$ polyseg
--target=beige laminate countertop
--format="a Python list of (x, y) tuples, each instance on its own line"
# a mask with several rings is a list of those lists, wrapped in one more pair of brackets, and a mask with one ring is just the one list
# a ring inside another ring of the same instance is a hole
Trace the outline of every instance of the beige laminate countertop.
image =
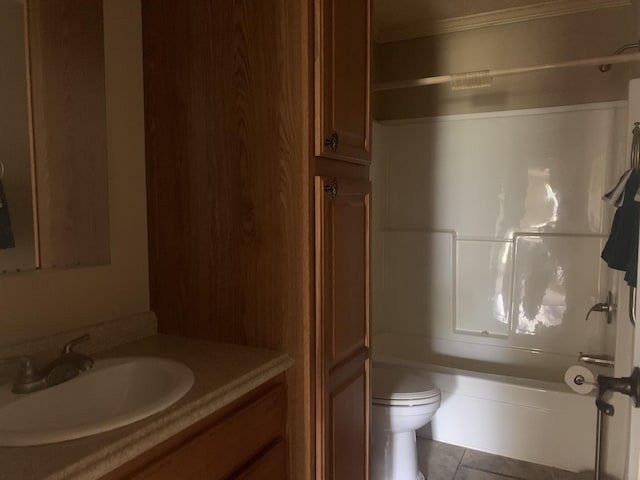
[(97, 479), (203, 418), (213, 413), (286, 370), (292, 365), (292, 360), (286, 354), (247, 347), (223, 344), (163, 335), (155, 335), (96, 354), (95, 358), (130, 356), (152, 356), (172, 359), (183, 363), (192, 369), (195, 377), (194, 386), (183, 398), (165, 410), (133, 424), (110, 431), (84, 438), (60, 443), (32, 447), (0, 448), (0, 480), (46, 480), (69, 479), (86, 480)]

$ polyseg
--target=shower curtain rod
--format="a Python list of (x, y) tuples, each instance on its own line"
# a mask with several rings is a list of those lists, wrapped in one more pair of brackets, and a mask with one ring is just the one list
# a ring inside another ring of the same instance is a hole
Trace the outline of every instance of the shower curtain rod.
[(597, 66), (605, 64), (614, 64), (640, 61), (640, 53), (595, 57), (578, 60), (509, 69), (489, 70), (456, 73), (447, 75), (419, 78), (413, 80), (382, 83), (373, 86), (373, 92), (379, 91), (408, 88), (447, 83), (451, 83), (451, 89), (457, 90), (490, 86), (493, 77), (512, 75), (567, 67), (590, 66)]

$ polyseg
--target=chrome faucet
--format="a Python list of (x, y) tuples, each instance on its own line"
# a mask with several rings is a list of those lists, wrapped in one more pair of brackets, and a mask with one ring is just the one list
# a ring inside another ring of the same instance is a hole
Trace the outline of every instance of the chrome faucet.
[(17, 394), (30, 393), (51, 387), (67, 381), (77, 376), (79, 372), (88, 370), (92, 367), (94, 362), (92, 358), (74, 351), (73, 348), (76, 344), (86, 341), (90, 338), (88, 333), (65, 344), (59, 357), (50, 362), (47, 366), (39, 370), (34, 366), (30, 357), (15, 357), (14, 359), (24, 360), (22, 367), (13, 384), (12, 392)]

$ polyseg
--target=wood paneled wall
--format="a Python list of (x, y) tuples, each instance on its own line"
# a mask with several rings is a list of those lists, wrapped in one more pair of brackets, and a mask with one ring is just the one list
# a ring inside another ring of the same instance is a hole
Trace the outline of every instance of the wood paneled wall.
[(289, 441), (291, 445), (290, 478), (308, 478), (311, 407), (308, 378), (310, 367), (309, 348), (311, 245), (309, 154), (310, 150), (309, 9), (307, 2), (236, 0), (142, 0), (143, 23), (151, 308), (158, 314), (160, 332), (288, 351), (296, 363), (288, 375)]

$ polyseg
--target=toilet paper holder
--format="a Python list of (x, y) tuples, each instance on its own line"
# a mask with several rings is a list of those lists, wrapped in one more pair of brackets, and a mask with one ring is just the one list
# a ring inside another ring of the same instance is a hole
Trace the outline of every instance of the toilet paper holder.
[(577, 385), (581, 385), (585, 384), (596, 385), (596, 383), (587, 381), (583, 375), (579, 374), (578, 374), (574, 377), (573, 382)]
[[(592, 387), (597, 387), (596, 401), (595, 403), (599, 411), (609, 416), (613, 416), (615, 412), (614, 407), (603, 399), (604, 395), (609, 392), (617, 392), (628, 396), (632, 399), (635, 408), (640, 408), (640, 368), (635, 367), (629, 377), (611, 377), (599, 374), (595, 380), (590, 371), (586, 370), (582, 374), (579, 370), (574, 373), (570, 373), (572, 369), (581, 368), (585, 367), (570, 367), (565, 376), (565, 381), (579, 386), (588, 385)], [(573, 389), (578, 393), (587, 394), (590, 390), (581, 391)]]

